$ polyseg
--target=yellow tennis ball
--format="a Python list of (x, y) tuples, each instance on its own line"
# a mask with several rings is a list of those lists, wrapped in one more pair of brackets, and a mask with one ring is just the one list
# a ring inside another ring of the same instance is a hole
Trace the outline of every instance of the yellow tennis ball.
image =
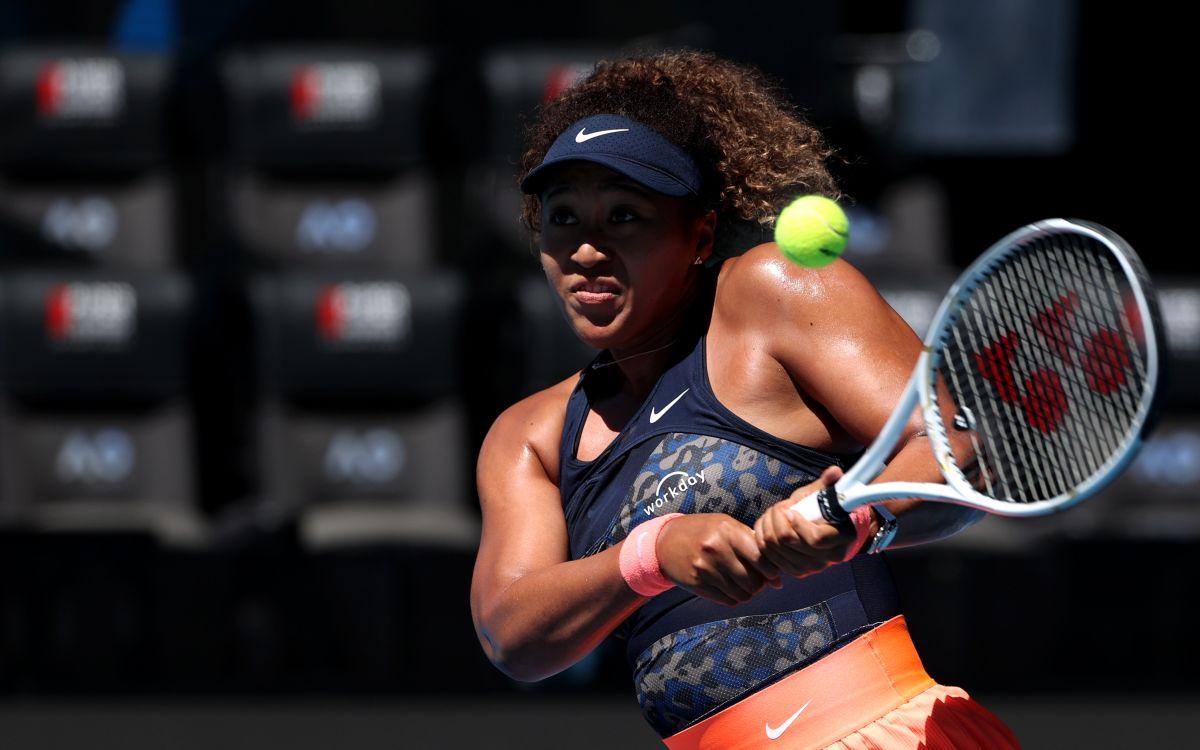
[(819, 195), (805, 195), (796, 199), (783, 210), (777, 218), (775, 229), (775, 241), (785, 256), (798, 265), (817, 268), (828, 265), (841, 255), (846, 246), (849, 234), (849, 222), (845, 214), (836, 202)]

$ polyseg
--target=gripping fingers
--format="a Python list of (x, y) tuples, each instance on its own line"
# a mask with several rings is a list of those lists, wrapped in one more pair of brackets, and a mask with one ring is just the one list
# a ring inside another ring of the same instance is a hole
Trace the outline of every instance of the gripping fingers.
[(785, 511), (783, 514), (790, 526), (797, 539), (795, 545), (803, 548), (812, 556), (823, 560), (834, 561), (840, 561), (845, 540), (836, 528), (824, 523), (814, 523), (791, 511)]
[(777, 589), (782, 589), (781, 573), (786, 572), (780, 562), (774, 557), (765, 540), (766, 534), (770, 533), (767, 525), (769, 521), (769, 512), (757, 520), (754, 529), (754, 542), (759, 559), (759, 568), (768, 579), (768, 584)]
[(731, 576), (722, 571), (704, 570), (699, 573), (701, 586), (721, 596), (717, 597), (709, 597), (716, 601), (732, 606), (751, 598), (752, 592), (748, 591), (735, 582)]
[(764, 586), (766, 577), (755, 565), (761, 556), (751, 533), (746, 527), (739, 525), (735, 528), (727, 528), (724, 535), (726, 546), (718, 562), (717, 573), (723, 574), (731, 586), (737, 589), (733, 594), (744, 593), (743, 597), (735, 597), (742, 601), (748, 600)]
[(776, 507), (771, 507), (758, 520), (755, 527), (756, 537), (760, 551), (767, 560), (784, 572), (791, 573), (789, 561), (780, 552), (781, 546), (778, 531), (778, 515)]
[(760, 549), (764, 557), (782, 572), (793, 576), (797, 574), (802, 556), (783, 542), (779, 532), (780, 524), (776, 512), (772, 508), (760, 519), (762, 526)]
[(813, 545), (809, 537), (821, 535), (819, 529), (805, 528), (809, 523), (782, 505), (776, 505), (763, 516), (763, 553), (782, 570), (792, 576), (804, 576), (823, 569), (831, 561), (830, 552)]
[(827, 563), (797, 550), (783, 547), (774, 549), (774, 557), (779, 560), (780, 568), (789, 575), (796, 577), (807, 575), (827, 567)]
[(733, 550), (747, 574), (745, 582), (739, 581), (744, 587), (747, 583), (752, 585), (755, 593), (765, 585), (780, 586), (778, 579), (780, 572), (777, 566), (764, 556), (759, 547), (756, 535), (746, 528), (729, 540)]
[(711, 545), (713, 557), (699, 570), (702, 582), (718, 589), (737, 602), (747, 601), (760, 591), (769, 577), (762, 568), (774, 572), (774, 566), (763, 561), (752, 532), (744, 526), (739, 524), (727, 526), (722, 530), (720, 542)]

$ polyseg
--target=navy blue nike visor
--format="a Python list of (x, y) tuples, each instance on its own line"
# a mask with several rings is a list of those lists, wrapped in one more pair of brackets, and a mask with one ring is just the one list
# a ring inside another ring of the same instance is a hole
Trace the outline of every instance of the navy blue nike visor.
[(542, 180), (549, 168), (566, 161), (587, 161), (600, 164), (626, 176), (654, 191), (676, 197), (700, 194), (700, 172), (694, 161), (688, 154), (650, 127), (620, 115), (600, 114), (582, 119), (567, 128), (552, 144), (541, 163), (524, 177), (520, 186), (523, 193), (537, 193), (542, 187)]

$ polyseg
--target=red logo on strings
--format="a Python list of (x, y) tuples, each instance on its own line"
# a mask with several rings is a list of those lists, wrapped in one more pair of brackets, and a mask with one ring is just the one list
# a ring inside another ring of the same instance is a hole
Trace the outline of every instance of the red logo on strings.
[[(1078, 295), (1072, 290), (1032, 317), (1031, 322), (1049, 350), (1069, 366), (1078, 366), (1083, 372), (1089, 388), (1098, 395), (1110, 395), (1127, 383), (1126, 370), (1132, 362), (1122, 336), (1110, 328), (1102, 328), (1094, 332), (1079, 351), (1071, 336), (1072, 326), (1079, 301)], [(976, 368), (993, 386), (1002, 401), (1022, 406), (1028, 424), (1046, 435), (1056, 430), (1069, 410), (1069, 402), (1059, 373), (1047, 368), (1038, 368), (1019, 385), (1012, 364), (1021, 343), (1019, 335), (1011, 330), (973, 355)]]
[(1089, 387), (1094, 391), (1103, 395), (1109, 395), (1127, 382), (1125, 370), (1130, 366), (1131, 360), (1122, 338), (1112, 329), (1103, 329), (1096, 332), (1086, 344), (1083, 367)]

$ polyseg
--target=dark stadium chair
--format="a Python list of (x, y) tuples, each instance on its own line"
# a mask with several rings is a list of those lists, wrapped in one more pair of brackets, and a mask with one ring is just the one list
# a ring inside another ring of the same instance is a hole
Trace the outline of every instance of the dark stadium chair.
[(465, 413), (459, 389), (465, 288), (455, 273), (439, 268), (433, 185), (427, 154), (425, 124), (433, 65), (424, 52), (349, 49), (262, 48), (231, 53), (221, 66), (230, 142), (221, 209), (245, 271), (243, 280), (252, 310), (257, 402), (252, 416), (258, 490), (256, 517), (275, 523), (297, 521), (302, 540), (312, 548), (394, 542), (469, 548), (477, 538), (477, 521), (468, 506), (470, 480)]
[(421, 268), (433, 262), (434, 237), (433, 182), (424, 162), (425, 111), (433, 66), (427, 56), (417, 51), (328, 50), (295, 48), (248, 51), (231, 54), (222, 67), (230, 140), (225, 208), (232, 235), (242, 251), (264, 268)]
[(70, 170), (81, 167), (95, 168), (110, 172), (151, 167), (161, 162), (164, 142), (164, 90), (168, 80), (169, 60), (159, 55), (123, 53), (100, 47), (76, 46), (9, 46), (0, 52), (0, 110), (5, 114), (0, 124), (0, 161), (42, 167), (52, 166)]
[(187, 278), (171, 270), (177, 261), (173, 182), (168, 172), (164, 136), (169, 60), (161, 56), (119, 53), (85, 46), (26, 46), (0, 51), (0, 265), (0, 516), (9, 524), (46, 531), (149, 532), (168, 542), (197, 543), (205, 533), (195, 502), (192, 412), (187, 400), (186, 378), (192, 290)]
[(191, 544), (201, 540), (205, 529), (194, 502), (191, 412), (185, 399), (186, 335), (191, 296), (189, 283), (179, 275), (27, 271), (0, 276), (0, 516), (7, 524), (49, 531), (146, 531), (172, 543)]
[(304, 541), (315, 547), (392, 541), (469, 547), (477, 537), (477, 525), (465, 506), (470, 478), (460, 388), (459, 333), (463, 303), (463, 287), (453, 274), (433, 271), (395, 276), (292, 273), (257, 277), (252, 292), (261, 402), (257, 419), (262, 507), (267, 516), (283, 518), (298, 514)]
[(87, 47), (14, 47), (0, 52), (0, 261), (8, 265), (74, 264), (141, 270), (167, 269), (174, 260), (173, 182), (164, 170), (164, 112), (169, 61), (161, 56), (120, 54)]

